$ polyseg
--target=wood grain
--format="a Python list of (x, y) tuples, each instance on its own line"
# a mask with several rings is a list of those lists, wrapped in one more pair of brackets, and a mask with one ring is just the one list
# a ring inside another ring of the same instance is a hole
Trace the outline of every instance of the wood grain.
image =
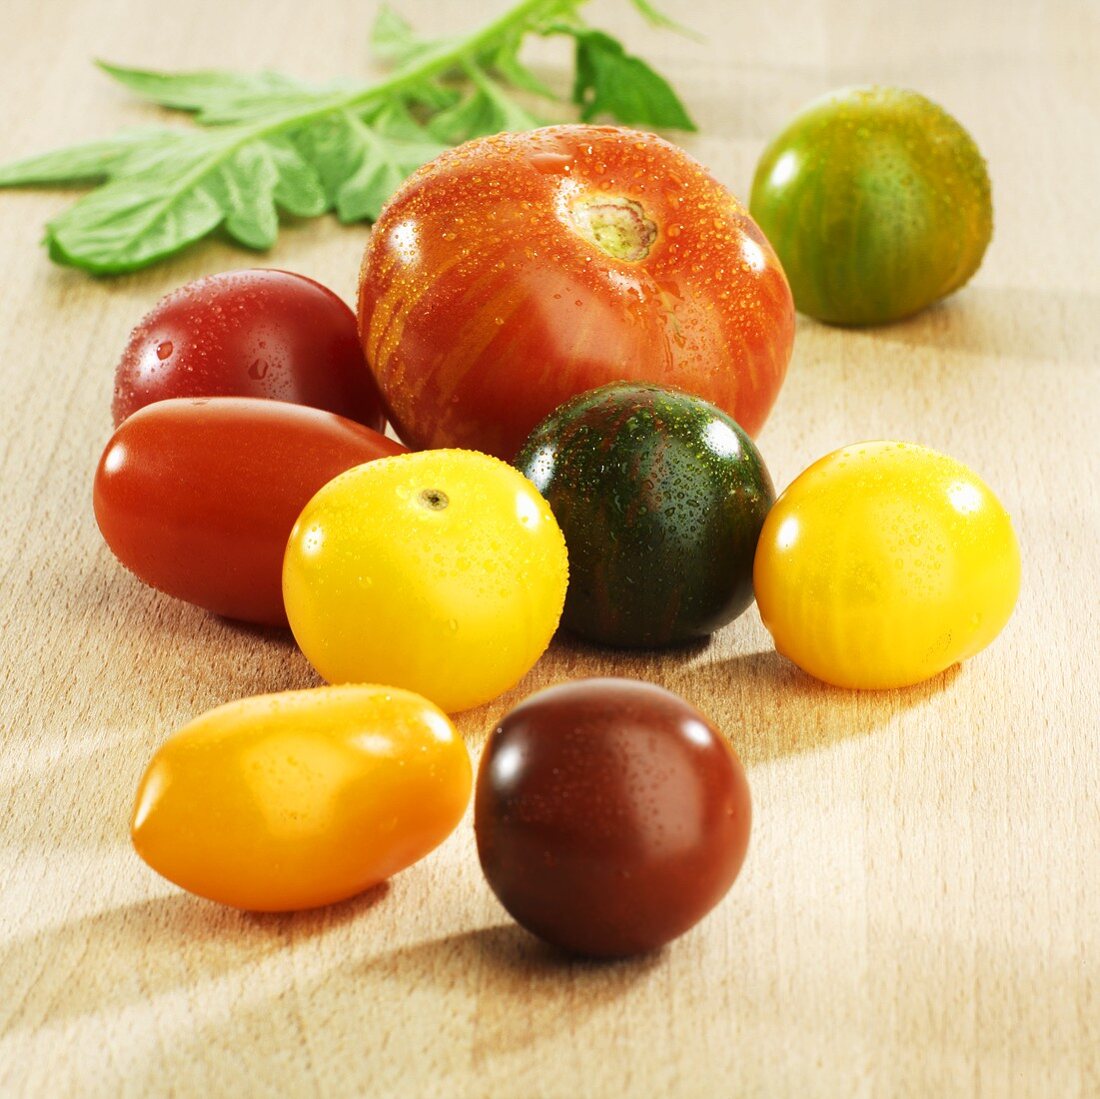
[[(633, 674), (674, 688), (714, 715), (748, 765), (757, 825), (743, 877), (714, 916), (657, 956), (609, 966), (561, 961), (510, 924), (479, 876), (469, 818), (436, 854), (366, 896), (325, 910), (284, 917), (246, 916), (188, 897), (151, 874), (129, 849), (125, 823), (135, 783), (157, 743), (200, 710), (244, 695), (316, 682), (286, 636), (233, 626), (144, 589), (117, 565), (97, 534), (90, 506), (91, 471), (108, 434), (112, 368), (130, 327), (160, 294), (197, 275), (254, 261), (216, 242), (146, 273), (104, 282), (50, 266), (38, 246), (42, 223), (70, 199), (63, 193), (0, 193), (0, 483), (4, 497), (0, 566), (0, 1094), (38, 1096), (258, 1095), (487, 1096), (1100, 1096), (1100, 784), (1097, 577), (1100, 573), (1100, 202), (1100, 7), (1072, 0), (847, 4), (832, 0), (666, 5), (706, 35), (703, 44), (646, 29), (622, 0), (596, 0), (589, 13), (667, 71), (696, 114), (702, 131), (686, 145), (741, 195), (765, 141), (806, 98), (839, 85), (876, 80), (917, 87), (963, 119), (988, 157), (995, 191), (996, 240), (971, 287), (910, 322), (859, 333), (801, 321), (789, 380), (760, 443), (779, 486), (829, 449), (873, 436), (913, 439), (951, 453), (982, 472), (1014, 516), (1024, 556), (1024, 591), (1010, 627), (986, 654), (922, 687), (871, 696), (819, 686), (775, 655), (755, 611), (689, 652), (626, 658), (560, 642), (514, 692), (460, 721), (475, 755), (496, 715), (535, 687), (587, 674)], [(364, 74), (372, 3), (192, 0), (160, 5), (131, 0), (7, 0), (0, 86), (0, 160), (147, 121), (154, 115), (94, 72), (91, 56), (164, 67), (271, 67), (311, 78)], [(290, 226), (264, 263), (306, 272), (350, 298), (366, 230), (323, 222)], [(447, 32), (482, 16), (441, 0), (402, 0), (417, 24)], [(566, 56), (550, 44), (532, 51), (540, 71), (562, 84)]]

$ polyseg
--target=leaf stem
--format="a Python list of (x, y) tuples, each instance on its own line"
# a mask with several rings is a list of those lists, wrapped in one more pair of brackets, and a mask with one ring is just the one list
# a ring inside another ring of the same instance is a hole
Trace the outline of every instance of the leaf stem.
[[(523, 0), (495, 20), (454, 44), (444, 44), (400, 68), (388, 78), (353, 92), (337, 94), (306, 111), (293, 110), (256, 124), (220, 129), (208, 154), (201, 157), (191, 169), (181, 174), (159, 202), (150, 208), (142, 228), (134, 234), (136, 239), (183, 195), (247, 144), (297, 128), (339, 111), (354, 111), (381, 99), (398, 96), (442, 75), (472, 58), (514, 30), (528, 27), (541, 15), (552, 17), (574, 9), (588, 0)], [(52, 226), (47, 229), (58, 240)]]
[(240, 143), (275, 134), (302, 124), (307, 124), (336, 110), (354, 110), (368, 105), (376, 100), (401, 95), (418, 87), (477, 57), (483, 50), (504, 38), (513, 30), (527, 28), (541, 15), (548, 18), (572, 11), (588, 0), (523, 0), (517, 5), (469, 36), (453, 44), (443, 44), (402, 67), (388, 77), (365, 88), (340, 94), (308, 111), (291, 112), (244, 129)]

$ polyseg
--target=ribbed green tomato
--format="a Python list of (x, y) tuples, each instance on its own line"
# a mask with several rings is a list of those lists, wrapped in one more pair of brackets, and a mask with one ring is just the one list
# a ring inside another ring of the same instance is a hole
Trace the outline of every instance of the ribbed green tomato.
[(530, 435), (515, 462), (546, 498), (565, 535), (571, 572), (561, 624), (576, 634), (597, 643), (628, 647), (664, 646), (705, 636), (735, 618), (752, 603), (752, 562), (761, 527), (775, 494), (759, 451), (737, 423), (713, 404), (687, 393), (651, 385), (616, 383), (576, 396), (547, 417)]
[(784, 491), (766, 519), (756, 552), (754, 580), (758, 609), (779, 651), (815, 677), (837, 686), (868, 689), (900, 687), (920, 682), (979, 652), (995, 638), (1011, 616), (1020, 586), (1020, 555), (1009, 515), (985, 483), (962, 462), (910, 443), (879, 441), (845, 447), (815, 462)]
[(765, 150), (754, 178), (750, 208), (781, 259), (799, 310), (824, 322), (857, 325), (884, 323), (907, 316), (962, 287), (978, 269), (992, 233), (991, 187), (983, 158), (969, 133), (946, 111), (917, 92), (888, 87), (861, 87), (838, 90), (807, 105)]

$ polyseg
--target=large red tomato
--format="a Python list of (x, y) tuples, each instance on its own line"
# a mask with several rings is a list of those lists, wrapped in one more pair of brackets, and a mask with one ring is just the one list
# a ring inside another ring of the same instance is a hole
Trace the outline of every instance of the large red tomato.
[(360, 277), (359, 322), (362, 342), (392, 422), (405, 442), (414, 447), (471, 447), (511, 460), (532, 427), (568, 397), (615, 380), (640, 380), (678, 387), (702, 396), (728, 412), (751, 434), (761, 428), (784, 377), (793, 342), (794, 312), (788, 284), (773, 250), (741, 204), (685, 152), (654, 135), (608, 127), (570, 125), (483, 138), (447, 152), (414, 174), (383, 210), (368, 245)]

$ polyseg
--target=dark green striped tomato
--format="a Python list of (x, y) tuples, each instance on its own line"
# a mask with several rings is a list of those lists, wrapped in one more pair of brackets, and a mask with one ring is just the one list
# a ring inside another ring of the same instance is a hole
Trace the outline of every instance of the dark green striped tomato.
[(861, 87), (838, 90), (807, 105), (765, 151), (755, 176), (749, 208), (782, 260), (799, 311), (826, 322), (856, 325), (886, 323), (912, 314), (963, 286), (978, 269), (992, 233), (991, 187), (984, 160), (971, 136), (952, 116), (917, 92), (887, 87)]
[(565, 536), (571, 574), (561, 623), (573, 633), (596, 643), (628, 647), (665, 646), (705, 636), (732, 620), (751, 604), (753, 557), (764, 519), (775, 498), (770, 478), (757, 447), (735, 421), (711, 403), (685, 393), (652, 385), (616, 383), (581, 394), (562, 405), (531, 433), (515, 463), (547, 499)]

